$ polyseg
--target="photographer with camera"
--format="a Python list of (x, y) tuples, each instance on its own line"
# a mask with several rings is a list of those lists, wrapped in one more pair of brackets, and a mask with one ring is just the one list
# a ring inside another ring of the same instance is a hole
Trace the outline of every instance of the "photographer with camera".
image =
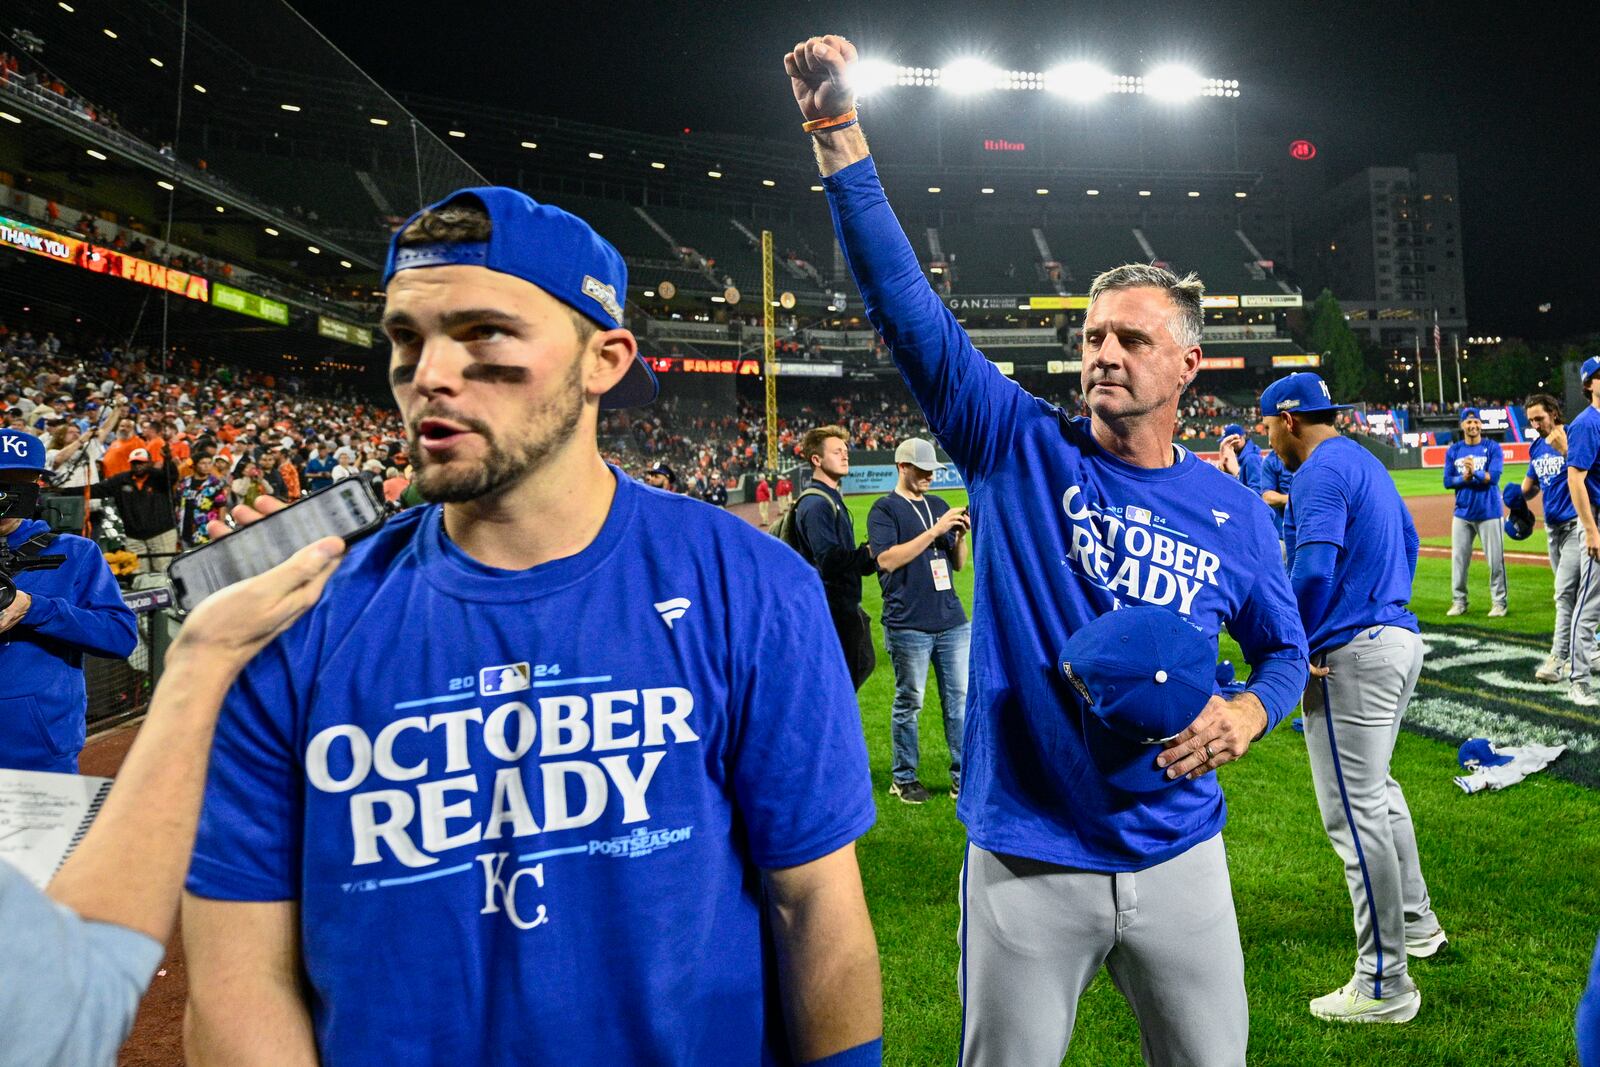
[(128, 656), (136, 645), (136, 621), (95, 543), (71, 534), (52, 534), (47, 524), (33, 518), (46, 457), (43, 443), (28, 433), (0, 429), (0, 623), (0, 768), (75, 773), (86, 730), (87, 695), (83, 675), (84, 654), (116, 658)]

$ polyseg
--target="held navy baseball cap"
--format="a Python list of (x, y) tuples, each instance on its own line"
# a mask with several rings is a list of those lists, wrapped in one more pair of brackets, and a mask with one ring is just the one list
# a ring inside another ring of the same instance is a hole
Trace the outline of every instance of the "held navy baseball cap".
[[(400, 247), (397, 238), (422, 212), (410, 217), (391, 241), (383, 277), (385, 287), (400, 270), (451, 265), (478, 266), (517, 277), (537, 286), (606, 330), (624, 327), (623, 303), (626, 299), (627, 273), (622, 256), (585, 221), (553, 205), (542, 204), (514, 189), (493, 186), (462, 189), (423, 209), (430, 212), (464, 200), (476, 200), (491, 217), (491, 236), (486, 242), (450, 242)], [(623, 378), (602, 398), (601, 407), (609, 409), (636, 407), (653, 402), (659, 385), (641, 352)]]
[(933, 444), (926, 439), (912, 437), (901, 442), (895, 451), (895, 464), (909, 464), (922, 471), (937, 471), (943, 469), (946, 465), (938, 461)]
[(1120, 789), (1137, 793), (1154, 793), (1176, 783), (1155, 762), (1163, 744), (1184, 730), (1199, 716), (1214, 692), (1217, 667), (1216, 644), (1172, 611), (1152, 606), (1132, 606), (1102, 615), (1074, 633), (1058, 657), (1057, 666), (1078, 697), (1086, 747), (1101, 776)]
[(1470, 418), (1473, 419), (1481, 419), (1480, 410), (1476, 407), (1467, 406), (1463, 408), (1460, 413), (1458, 418), (1458, 422), (1463, 422)]
[(45, 468), (45, 447), (43, 441), (32, 434), (10, 429), (0, 429), (0, 471), (14, 470), (41, 471)]
[(1316, 412), (1348, 409), (1353, 405), (1333, 403), (1328, 387), (1320, 376), (1311, 372), (1296, 372), (1270, 384), (1261, 396), (1260, 409), (1263, 416), (1274, 416), (1290, 413)]

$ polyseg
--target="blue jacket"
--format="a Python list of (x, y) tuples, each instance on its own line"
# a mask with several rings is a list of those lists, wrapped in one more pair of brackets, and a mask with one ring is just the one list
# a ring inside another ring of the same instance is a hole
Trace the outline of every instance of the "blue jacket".
[[(83, 671), (84, 653), (119, 659), (132, 653), (137, 643), (136, 623), (103, 556), (93, 541), (63, 533), (48, 545), (43, 555), (66, 555), (66, 561), (56, 570), (27, 570), (13, 577), (19, 590), (33, 599), (22, 621), (0, 635), (0, 768), (76, 773), (77, 756), (85, 741), (87, 700)], [(43, 521), (27, 520), (6, 539), (13, 549), (50, 527)]]

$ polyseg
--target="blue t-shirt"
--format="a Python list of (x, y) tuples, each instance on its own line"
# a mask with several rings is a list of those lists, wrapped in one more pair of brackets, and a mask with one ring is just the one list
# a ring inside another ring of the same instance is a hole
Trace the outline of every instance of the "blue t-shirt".
[[(1500, 443), (1482, 437), (1477, 444), (1469, 444), (1463, 440), (1452, 442), (1447, 449), (1444, 472), (1444, 486), (1455, 490), (1454, 516), (1469, 521), (1482, 521), (1501, 518), (1502, 512), (1502, 498), (1497, 487), (1503, 468), (1503, 455)], [(1468, 459), (1473, 461), (1474, 470), (1469, 478), (1466, 473)]]
[(957, 464), (969, 488), (972, 514), (983, 533), (978, 542), (962, 789), (957, 811), (975, 844), (988, 850), (1096, 871), (1137, 871), (1171, 858), (1217, 833), (1226, 819), (1222, 793), (1213, 774), (1147, 796), (1127, 794), (1104, 781), (1089, 755), (1071, 693), (1054, 668), (1057, 655), (1075, 629), (1124, 604), (1167, 606), (1212, 640), (1226, 626), (1253, 668), (1249, 686), (1267, 709), (1269, 729), (1297, 703), (1307, 677), (1304, 637), (1284, 570), (1263, 564), (1279, 555), (1269, 510), (1250, 489), (1179, 447), (1166, 468), (1138, 468), (1100, 449), (1086, 419), (1070, 419), (1057, 407), (1026, 392), (980, 353), (929, 285), (884, 195), (871, 158), (824, 179), (842, 247), (873, 325), (879, 330), (940, 443)]
[(1566, 474), (1567, 458), (1542, 438), (1538, 438), (1531, 444), (1529, 452), (1530, 457), (1526, 477), (1535, 481), (1539, 486), (1544, 516), (1547, 526), (1557, 525), (1576, 519), (1576, 510), (1571, 500)]
[[(1258, 495), (1271, 491), (1289, 495), (1294, 473), (1287, 469), (1275, 451), (1266, 451), (1253, 488)], [(1275, 528), (1290, 553), (1293, 549), (1294, 535), (1292, 511), (1287, 505), (1272, 507)]]
[(1408, 543), (1413, 551), (1417, 538), (1414, 523), (1389, 473), (1376, 457), (1349, 438), (1335, 437), (1320, 443), (1296, 472), (1293, 502), (1298, 547), (1322, 542), (1338, 549), (1331, 598), (1322, 619), (1304, 619), (1312, 655), (1346, 644), (1366, 627), (1393, 626), (1417, 632), (1419, 623), (1408, 608), (1413, 578), (1408, 560)]
[[(965, 612), (953, 588), (953, 556), (955, 545), (949, 534), (944, 536), (914, 559), (891, 572), (879, 569), (878, 578), (883, 594), (882, 625), (887, 629), (910, 629), (933, 633), (942, 632), (967, 622)], [(908, 542), (928, 531), (951, 508), (947, 501), (927, 493), (919, 502), (910, 500), (893, 491), (874, 502), (868, 516), (868, 536), (874, 556), (879, 556), (887, 549)], [(934, 574), (935, 561), (941, 562), (951, 580), (943, 590), (936, 588)]]
[(1246, 438), (1244, 445), (1239, 456), (1240, 472), (1238, 477), (1241, 482), (1248, 487), (1254, 487), (1255, 483), (1259, 480), (1261, 467), (1263, 463), (1263, 450), (1252, 440)]
[(874, 809), (857, 704), (838, 643), (812, 639), (833, 630), (815, 571), (774, 537), (705, 503), (641, 486), (614, 469), (617, 493), (598, 537), (577, 555), (514, 573), (481, 565), (447, 540), (438, 506), (411, 508), (352, 549), (316, 607), (255, 659), (235, 686), (220, 717), (188, 889), (202, 897), (244, 901), (297, 900), (315, 1031), (323, 1065), (762, 1064), (788, 1062), (759, 870), (805, 864), (850, 843), (872, 825)]
[(1591, 405), (1583, 409), (1567, 427), (1568, 449), (1566, 459), (1567, 467), (1586, 471), (1585, 486), (1589, 496), (1590, 508), (1600, 507), (1600, 419)]

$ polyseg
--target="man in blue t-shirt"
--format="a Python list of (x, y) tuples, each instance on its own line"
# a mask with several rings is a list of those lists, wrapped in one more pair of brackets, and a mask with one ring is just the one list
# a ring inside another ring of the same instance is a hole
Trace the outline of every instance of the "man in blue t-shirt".
[(1417, 1014), (1422, 998), (1408, 972), (1407, 955), (1432, 956), (1447, 940), (1431, 905), (1419, 864), (1415, 834), (1403, 792), (1388, 770), (1400, 725), (1420, 673), (1424, 650), (1417, 621), (1408, 608), (1420, 543), (1413, 521), (1385, 467), (1369, 452), (1338, 432), (1334, 416), (1349, 405), (1334, 405), (1324, 380), (1304, 371), (1274, 382), (1260, 397), (1271, 446), (1295, 476), (1293, 503), (1297, 540), (1291, 579), (1313, 662), (1304, 715), (1306, 745), (1324, 828), (1343, 863), (1354, 912), (1359, 957), (1353, 979), (1341, 988), (1309, 1002), (1312, 1015), (1334, 1022), (1407, 1022)]
[(1273, 510), (1274, 524), (1279, 536), (1282, 558), (1286, 567), (1291, 566), (1294, 547), (1294, 531), (1292, 511), (1289, 507), (1293, 473), (1284, 466), (1282, 459), (1269, 449), (1264, 455), (1257, 478), (1252, 487)]
[(1535, 677), (1541, 682), (1558, 683), (1567, 677), (1571, 646), (1571, 629), (1579, 582), (1581, 547), (1581, 526), (1572, 503), (1566, 475), (1567, 436), (1559, 400), (1547, 394), (1533, 394), (1524, 401), (1524, 409), (1531, 426), (1540, 435), (1530, 444), (1528, 468), (1518, 490), (1525, 501), (1542, 496), (1547, 538), (1547, 550), (1554, 579), (1555, 621), (1550, 655), (1535, 671)]
[(1569, 670), (1569, 698), (1580, 707), (1600, 707), (1600, 698), (1594, 693), (1591, 680), (1596, 632), (1600, 624), (1600, 531), (1596, 521), (1600, 511), (1600, 409), (1600, 390), (1595, 383), (1600, 374), (1600, 355), (1586, 359), (1580, 368), (1581, 387), (1588, 402), (1567, 427), (1566, 477), (1570, 498), (1581, 528), (1580, 578), (1573, 614)]
[(936, 471), (943, 469), (931, 441), (910, 437), (896, 448), (897, 486), (873, 504), (868, 517), (869, 545), (876, 559), (883, 600), (884, 643), (896, 676), (891, 718), (893, 757), (890, 792), (907, 804), (923, 804), (931, 796), (919, 778), (918, 718), (921, 714), (930, 659), (937, 680), (946, 739), (950, 754), (951, 796), (959, 796), (971, 626), (953, 586), (953, 573), (964, 568), (970, 553), (967, 512), (928, 492)]
[(595, 436), (600, 409), (648, 404), (656, 386), (621, 318), (627, 283), (623, 259), (582, 220), (507, 188), (463, 190), (413, 216), (394, 238), (384, 278), (391, 379), (426, 506), (409, 509), (351, 549), (320, 603), (254, 659), (231, 693), (217, 730), (182, 922), (190, 976), (188, 1050), (192, 1065), (317, 1062), (327, 1065), (773, 1064), (880, 1055), (881, 1009), (876, 953), (852, 845), (875, 817), (858, 712), (841, 655), (814, 639), (830, 625), (818, 579), (792, 551), (758, 529), (700, 502), (640, 485), (602, 461)]
[(1465, 615), (1468, 607), (1468, 576), (1475, 538), (1481, 539), (1491, 572), (1491, 617), (1503, 617), (1507, 612), (1507, 582), (1503, 551), (1502, 500), (1497, 486), (1503, 469), (1503, 454), (1499, 443), (1483, 436), (1479, 409), (1467, 406), (1460, 413), (1461, 438), (1447, 446), (1443, 479), (1446, 488), (1455, 489), (1455, 505), (1452, 526), (1452, 605), (1446, 614), (1453, 616)]
[(1219, 448), (1232, 450), (1237, 458), (1239, 469), (1237, 477), (1245, 485), (1252, 488), (1259, 479), (1263, 456), (1262, 451), (1255, 441), (1250, 438), (1245, 428), (1240, 424), (1229, 424), (1224, 429)]
[[(1262, 564), (1277, 546), (1269, 511), (1251, 490), (1173, 443), (1179, 397), (1200, 370), (1202, 284), (1146, 264), (1117, 267), (1094, 280), (1084, 326), (1083, 394), (1091, 416), (1077, 419), (1020, 388), (978, 350), (931, 287), (885, 196), (855, 113), (847, 69), (856, 49), (841, 37), (809, 38), (784, 58), (793, 92), (813, 139), (841, 247), (876, 327), (939, 442), (964, 476), (984, 558), (975, 573), (971, 676), (958, 815), (968, 828), (961, 925), (962, 1061), (968, 1065), (1058, 1063), (1070, 1043), (1078, 998), (1103, 964), (1136, 1010), (1145, 1056), (1153, 1062), (1234, 1065), (1245, 1059), (1249, 1013), (1240, 945), (1220, 830), (1226, 818), (1214, 768), (1240, 757), (1297, 703), (1306, 677), (1304, 637), (1283, 570)], [(1104, 775), (1088, 749), (1083, 716), (1056, 658), (1075, 630), (1127, 603), (1170, 609), (1211, 640), (1227, 627), (1253, 668), (1245, 693), (1211, 699), (1186, 730), (1148, 743), (1144, 768), (1168, 784), (1150, 793), (1130, 792)]]

